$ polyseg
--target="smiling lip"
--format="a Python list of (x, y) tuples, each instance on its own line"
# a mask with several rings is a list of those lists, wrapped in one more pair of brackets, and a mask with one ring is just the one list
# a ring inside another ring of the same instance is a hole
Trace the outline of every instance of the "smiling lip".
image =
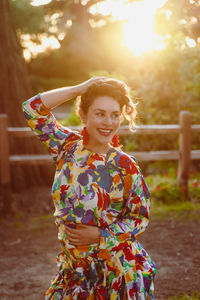
[(112, 133), (112, 129), (107, 130), (109, 129), (97, 129), (100, 134), (104, 136), (108, 136)]

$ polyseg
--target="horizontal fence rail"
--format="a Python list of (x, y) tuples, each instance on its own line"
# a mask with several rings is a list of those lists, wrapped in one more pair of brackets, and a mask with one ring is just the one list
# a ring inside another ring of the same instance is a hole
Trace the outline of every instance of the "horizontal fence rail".
[[(133, 131), (134, 135), (137, 134), (159, 134), (180, 133), (181, 129), (180, 125), (173, 124), (171, 125), (141, 125), (137, 126), (134, 132)], [(29, 136), (34, 136), (34, 134), (32, 130), (28, 127), (9, 127), (8, 126), (7, 131), (10, 136), (22, 137)], [(129, 130), (129, 126), (124, 125), (120, 127), (119, 131), (119, 135), (130, 135), (131, 131)], [(191, 130), (194, 132), (200, 132), (200, 125), (191, 125)], [(70, 126), (70, 129), (77, 131), (82, 131), (82, 127), (80, 126)]]
[[(122, 136), (133, 134), (135, 135), (148, 134), (169, 134), (173, 133), (178, 134), (182, 131), (180, 125), (139, 125), (133, 133), (129, 130), (129, 126), (122, 126), (119, 130), (119, 135)], [(148, 161), (171, 160), (179, 160), (180, 151), (166, 150), (161, 151), (155, 151), (131, 152), (128, 154), (135, 156), (138, 161)], [(14, 155), (9, 158), (11, 164), (44, 164), (52, 162), (52, 158), (48, 155)], [(9, 127), (7, 130), (10, 137), (31, 137), (35, 136), (34, 132), (28, 127), (14, 128), (16, 127)], [(200, 159), (200, 150), (191, 150), (191, 159)], [(200, 132), (200, 125), (192, 125), (191, 128), (192, 132)], [(70, 126), (70, 129), (81, 132), (82, 128), (81, 126)]]
[[(179, 150), (172, 150), (137, 152), (131, 152), (130, 154), (135, 156), (138, 161), (149, 161), (172, 160), (178, 160), (178, 183), (188, 195), (188, 184), (190, 160), (200, 160), (200, 150), (191, 150), (191, 135), (195, 132), (200, 132), (200, 125), (191, 125), (191, 114), (186, 111), (182, 111), (179, 116), (180, 124), (160, 125), (141, 125), (136, 127), (133, 133), (129, 130), (129, 126), (121, 126), (119, 133), (120, 136), (131, 135), (139, 135), (148, 134), (152, 135), (167, 134), (179, 134)], [(50, 155), (43, 155), (39, 154), (31, 155), (27, 154), (21, 155), (10, 155), (9, 146), (9, 140), (14, 137), (17, 138), (26, 138), (34, 136), (33, 131), (28, 127), (24, 127), (16, 128), (7, 126), (7, 115), (0, 115), (0, 156), (1, 170), (0, 183), (6, 196), (11, 195), (10, 181), (11, 183), (10, 169), (12, 165), (42, 165), (52, 163), (54, 163)], [(75, 130), (80, 132), (83, 129), (79, 126), (70, 126), (70, 129)]]

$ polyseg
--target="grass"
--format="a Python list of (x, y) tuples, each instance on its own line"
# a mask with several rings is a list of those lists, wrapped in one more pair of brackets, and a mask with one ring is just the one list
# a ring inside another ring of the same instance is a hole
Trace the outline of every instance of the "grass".
[(161, 219), (166, 218), (181, 220), (187, 219), (188, 220), (200, 221), (200, 203), (182, 202), (174, 204), (164, 204), (161, 202), (157, 202), (159, 203), (152, 202), (151, 207), (151, 219), (155, 219), (157, 220)]
[[(166, 299), (169, 300), (200, 300), (200, 293), (197, 292), (193, 292), (192, 295), (189, 295), (184, 293), (184, 294), (182, 293), (176, 296), (173, 296)], [(164, 299), (160, 299), (158, 300), (162, 300)]]

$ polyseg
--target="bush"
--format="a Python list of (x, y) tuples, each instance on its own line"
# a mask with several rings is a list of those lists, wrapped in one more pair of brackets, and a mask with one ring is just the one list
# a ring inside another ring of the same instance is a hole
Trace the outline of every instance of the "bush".
[(81, 125), (81, 123), (80, 119), (77, 114), (76, 111), (76, 106), (74, 105), (69, 116), (69, 117), (64, 120), (63, 119), (60, 123), (65, 126), (76, 126)]
[[(151, 175), (146, 177), (146, 180), (150, 190), (151, 194), (151, 198), (153, 202), (161, 202), (164, 204), (177, 204), (186, 200), (185, 197), (184, 192), (177, 184), (177, 172), (174, 168), (170, 168), (168, 173), (164, 175), (158, 174), (160, 175)], [(189, 192), (190, 198), (193, 203), (200, 202), (200, 173), (194, 173), (190, 175), (189, 184)]]

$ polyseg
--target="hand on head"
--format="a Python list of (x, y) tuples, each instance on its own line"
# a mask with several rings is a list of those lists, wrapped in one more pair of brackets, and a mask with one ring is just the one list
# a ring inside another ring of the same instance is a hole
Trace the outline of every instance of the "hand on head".
[(88, 80), (82, 83), (82, 88), (83, 86), (82, 93), (85, 93), (89, 87), (93, 85), (93, 84), (102, 83), (106, 81), (107, 79), (108, 78), (101, 76), (103, 77), (92, 77)]

